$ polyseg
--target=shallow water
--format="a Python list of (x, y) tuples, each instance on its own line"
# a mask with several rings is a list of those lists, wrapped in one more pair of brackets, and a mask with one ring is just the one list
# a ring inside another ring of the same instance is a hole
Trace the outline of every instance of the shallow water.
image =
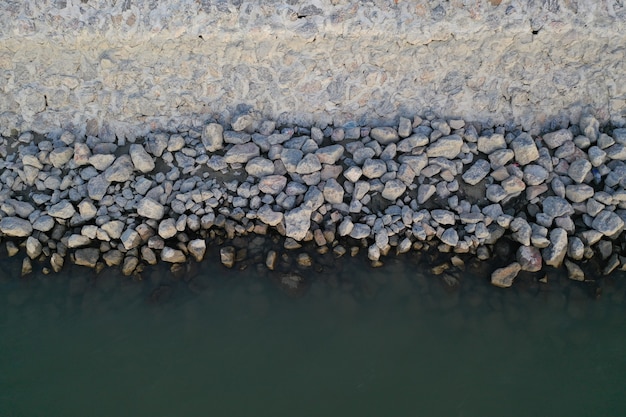
[(291, 298), (273, 279), (259, 276), (254, 268), (234, 272), (208, 262), (203, 263), (191, 282), (173, 280), (163, 267), (145, 275), (141, 283), (107, 270), (97, 276), (91, 271), (77, 267), (66, 269), (62, 275), (34, 275), (27, 279), (13, 278), (18, 261), (3, 261), (0, 282), (0, 416), (322, 416), (382, 416), (528, 416), (533, 415), (620, 416), (625, 408), (626, 374), (626, 305), (624, 301), (626, 276), (617, 276), (606, 284), (600, 299), (591, 298), (585, 285), (519, 285), (506, 291), (488, 286), (487, 279), (466, 274), (457, 290), (447, 290), (438, 277), (428, 275), (409, 261), (391, 260), (384, 268), (373, 269), (360, 259), (353, 259), (334, 274), (311, 274), (307, 290), (300, 298)]

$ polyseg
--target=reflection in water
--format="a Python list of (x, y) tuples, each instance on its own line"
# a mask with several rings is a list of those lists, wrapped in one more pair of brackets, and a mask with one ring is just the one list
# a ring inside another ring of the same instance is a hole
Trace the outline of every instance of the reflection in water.
[(626, 405), (622, 395), (626, 387), (624, 286), (620, 275), (606, 282), (600, 299), (591, 298), (588, 287), (553, 274), (549, 287), (524, 279), (508, 291), (491, 287), (469, 267), (461, 274), (431, 276), (427, 268), (411, 259), (389, 260), (384, 268), (372, 269), (361, 259), (349, 258), (332, 272), (306, 275), (306, 293), (297, 295), (285, 288), (278, 276), (250, 266), (245, 271), (232, 271), (207, 262), (175, 278), (163, 267), (147, 270), (141, 283), (109, 271), (97, 275), (83, 268), (68, 268), (63, 275), (35, 275), (23, 280), (16, 279), (19, 261), (4, 261), (0, 285), (0, 416), (195, 416), (218, 415), (230, 416), (327, 415), (362, 416), (399, 415), (456, 416), (524, 415), (619, 416)]

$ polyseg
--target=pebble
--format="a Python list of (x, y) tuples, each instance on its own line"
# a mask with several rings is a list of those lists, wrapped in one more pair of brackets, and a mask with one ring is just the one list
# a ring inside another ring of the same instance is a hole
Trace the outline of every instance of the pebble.
[(153, 159), (144, 148), (142, 145), (136, 144), (131, 144), (129, 150), (130, 156), (133, 164), (135, 168), (143, 173), (149, 173), (155, 169), (155, 163)]
[(463, 180), (470, 185), (476, 185), (481, 181), (489, 174), (490, 170), (490, 164), (487, 160), (479, 159), (473, 164), (471, 168), (466, 171), (462, 176)]
[(63, 219), (63, 220), (71, 218), (76, 212), (74, 206), (70, 202), (66, 200), (62, 200), (62, 201), (58, 203), (51, 206), (48, 210), (48, 214), (53, 217), (59, 219)]
[(509, 265), (503, 268), (496, 269), (491, 275), (491, 283), (497, 287), (506, 288), (510, 287), (520, 271), (521, 271), (521, 266), (518, 262), (514, 262)]
[(396, 142), (400, 139), (398, 133), (395, 128), (389, 127), (376, 127), (370, 130), (370, 137), (375, 140), (382, 145), (385, 145)]
[(510, 145), (514, 153), (515, 158), (516, 162), (522, 165), (526, 165), (538, 159), (539, 157), (539, 152), (537, 147), (534, 141), (530, 135), (526, 133), (522, 133), (512, 141)]
[(224, 144), (224, 140), (223, 135), (224, 129), (220, 124), (214, 123), (210, 123), (203, 128), (201, 139), (204, 146), (207, 152), (214, 152), (219, 150), (223, 148)]
[(458, 135), (451, 135), (449, 136), (441, 137), (427, 147), (426, 152), (428, 157), (442, 157), (450, 159), (456, 158), (461, 151), (463, 144), (463, 139)]
[(165, 262), (172, 263), (182, 263), (186, 262), (186, 256), (181, 250), (175, 249), (165, 246), (161, 252), (161, 260)]
[(152, 199), (147, 197), (143, 197), (139, 202), (137, 206), (137, 214), (148, 219), (160, 220), (164, 217), (165, 209), (163, 205)]

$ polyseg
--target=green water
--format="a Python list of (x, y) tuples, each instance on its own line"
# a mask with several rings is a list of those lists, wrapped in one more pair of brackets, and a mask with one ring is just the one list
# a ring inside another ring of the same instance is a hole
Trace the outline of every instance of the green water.
[(301, 298), (291, 298), (271, 279), (258, 277), (253, 267), (245, 271), (228, 271), (216, 265), (204, 264), (194, 279), (195, 285), (156, 273), (139, 283), (107, 271), (95, 277), (92, 272), (76, 268), (55, 276), (34, 275), (28, 279), (14, 279), (15, 264), (5, 265), (0, 282), (0, 417), (17, 416), (524, 416), (621, 416), (626, 408), (626, 321), (623, 276), (610, 281), (599, 300), (592, 299), (583, 285), (523, 287), (506, 290), (491, 288), (484, 278), (466, 276), (457, 291), (447, 291), (438, 278), (422, 274), (410, 264), (396, 261), (376, 271), (357, 261), (338, 277), (317, 277)]

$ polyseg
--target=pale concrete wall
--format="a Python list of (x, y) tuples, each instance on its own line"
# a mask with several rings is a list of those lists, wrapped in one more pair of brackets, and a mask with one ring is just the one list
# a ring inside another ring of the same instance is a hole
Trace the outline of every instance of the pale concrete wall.
[(392, 123), (401, 115), (421, 114), (428, 107), (440, 115), (496, 123), (515, 123), (535, 131), (554, 121), (577, 121), (582, 109), (590, 109), (601, 121), (623, 126), (626, 120), (626, 6), (615, 0), (502, 0), (462, 0), (438, 1), (379, 0), (365, 1), (324, 0), (301, 1), (189, 0), (168, 1), (107, 0), (0, 0), (0, 133), (7, 135), (12, 129), (51, 132), (63, 129), (105, 135), (135, 136), (151, 130), (198, 124), (214, 117), (226, 122), (238, 105), (249, 105), (266, 117), (307, 124)]

